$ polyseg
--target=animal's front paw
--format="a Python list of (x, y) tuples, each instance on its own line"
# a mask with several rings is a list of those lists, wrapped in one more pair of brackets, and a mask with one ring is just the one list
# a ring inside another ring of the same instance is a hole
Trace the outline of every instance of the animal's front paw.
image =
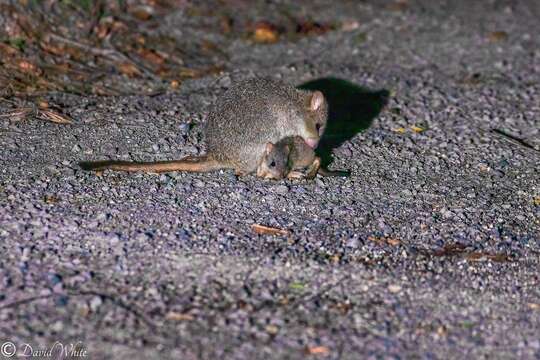
[(291, 171), (287, 176), (288, 179), (292, 179), (296, 180), (305, 179), (306, 177), (307, 176), (303, 173), (299, 171)]

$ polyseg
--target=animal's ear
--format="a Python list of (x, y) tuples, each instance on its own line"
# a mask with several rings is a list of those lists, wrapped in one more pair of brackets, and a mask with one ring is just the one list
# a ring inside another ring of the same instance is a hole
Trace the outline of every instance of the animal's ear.
[(324, 96), (321, 91), (316, 91), (312, 93), (310, 103), (310, 110), (315, 111), (319, 109), (323, 106), (324, 100)]
[(271, 142), (268, 142), (266, 145), (265, 149), (265, 153), (268, 154), (273, 150), (274, 146)]
[(285, 145), (285, 149), (287, 154), (289, 154), (291, 150), (291, 146), (292, 145), (289, 144)]

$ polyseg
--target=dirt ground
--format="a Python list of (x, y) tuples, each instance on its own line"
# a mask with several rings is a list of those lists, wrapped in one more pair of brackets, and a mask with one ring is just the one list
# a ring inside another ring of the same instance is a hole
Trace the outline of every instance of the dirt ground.
[[(201, 1), (96, 2), (66, 1), (5, 1), (0, 3), (0, 356), (18, 358), (30, 353), (47, 359), (46, 351), (91, 359), (402, 359), (540, 359), (540, 9), (539, 1), (243, 1)], [(350, 171), (350, 177), (323, 177), (302, 181), (267, 181), (226, 171), (203, 174), (174, 173), (162, 175), (84, 172), (79, 166), (80, 161), (110, 159), (145, 161), (172, 159), (205, 153), (202, 129), (212, 102), (237, 81), (263, 75), (324, 92), (330, 103), (329, 128), (318, 151), (328, 168)], [(271, 226), (275, 234), (260, 234), (253, 225)]]

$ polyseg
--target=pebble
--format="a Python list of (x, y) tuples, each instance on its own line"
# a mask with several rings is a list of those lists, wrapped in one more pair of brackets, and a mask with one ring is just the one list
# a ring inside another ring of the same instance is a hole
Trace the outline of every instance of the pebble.
[(102, 304), (103, 302), (101, 296), (93, 296), (89, 304), (91, 311), (95, 312)]
[(201, 180), (196, 178), (192, 180), (192, 185), (197, 188), (201, 188), (205, 187), (205, 182), (204, 182)]
[(272, 186), (270, 189), (271, 192), (279, 194), (285, 194), (289, 192), (289, 190), (288, 186), (284, 185), (274, 185), (276, 186)]

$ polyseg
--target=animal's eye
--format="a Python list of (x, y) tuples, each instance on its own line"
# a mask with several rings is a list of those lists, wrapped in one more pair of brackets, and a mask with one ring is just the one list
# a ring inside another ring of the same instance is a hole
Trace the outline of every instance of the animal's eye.
[(275, 161), (273, 161), (270, 163), (270, 167), (274, 167), (276, 165)]
[(318, 123), (315, 125), (316, 127), (317, 132), (319, 132), (321, 128), (321, 124), (319, 123)]

